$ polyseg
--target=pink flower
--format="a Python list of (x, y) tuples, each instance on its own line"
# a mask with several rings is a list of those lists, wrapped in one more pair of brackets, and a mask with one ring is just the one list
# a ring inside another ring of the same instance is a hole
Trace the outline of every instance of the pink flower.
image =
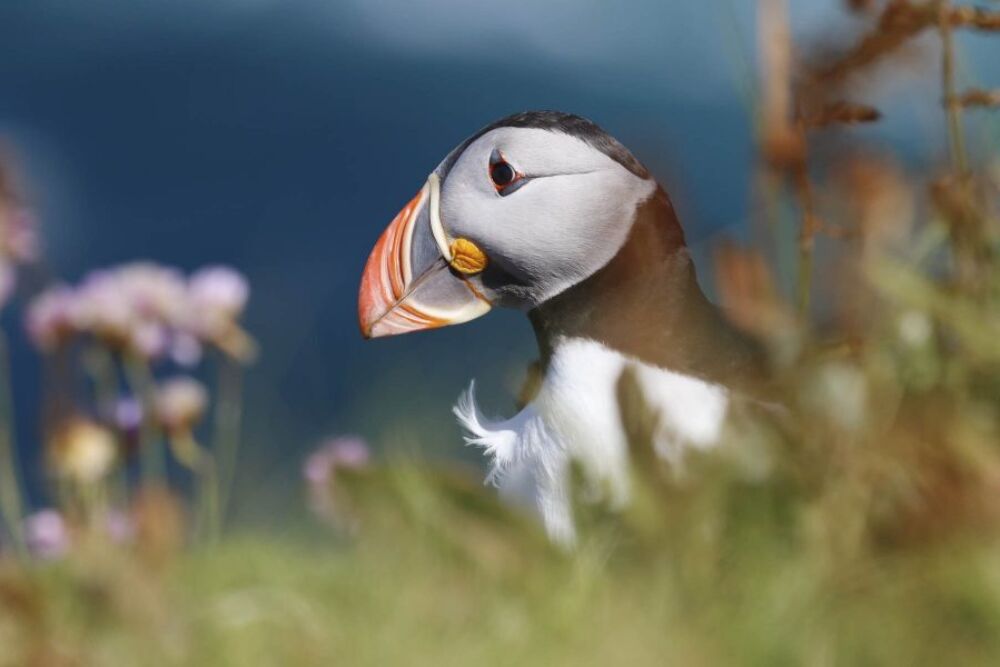
[(370, 451), (365, 441), (358, 436), (343, 436), (327, 440), (309, 456), (304, 463), (302, 473), (308, 485), (311, 508), (317, 515), (346, 528), (351, 528), (352, 522), (349, 511), (335, 487), (336, 477), (338, 470), (356, 470), (366, 468), (370, 461)]
[(370, 452), (366, 442), (358, 436), (342, 436), (327, 441), (318, 448), (307, 458), (303, 467), (303, 476), (311, 485), (324, 486), (332, 480), (337, 469), (358, 469), (366, 467), (370, 461)]
[(53, 509), (45, 509), (34, 513), (25, 518), (24, 525), (25, 539), (29, 550), (33, 555), (45, 560), (56, 559), (65, 555), (69, 549), (71, 544), (70, 534), (63, 516), (57, 511)]
[(181, 322), (186, 306), (186, 288), (183, 276), (179, 271), (147, 262), (136, 262), (121, 266), (115, 273), (123, 294), (128, 301), (136, 318), (143, 320), (153, 320), (164, 324), (175, 325)]
[(143, 421), (143, 410), (141, 402), (133, 396), (127, 396), (118, 399), (111, 408), (110, 421), (127, 446), (136, 446), (140, 439), (140, 433)]
[(39, 240), (37, 230), (38, 226), (36, 217), (32, 211), (24, 207), (11, 209), (6, 217), (4, 245), (7, 254), (16, 264), (26, 264), (37, 260), (39, 255)]
[(37, 348), (48, 351), (56, 347), (72, 336), (74, 329), (75, 292), (66, 285), (58, 285), (48, 289), (32, 300), (28, 307), (25, 324), (29, 338)]
[(246, 305), (249, 295), (249, 289), (245, 278), (233, 269), (221, 266), (203, 268), (191, 276), (188, 285), (188, 307), (185, 327), (187, 331), (202, 341), (210, 342), (228, 351), (235, 351), (241, 346), (245, 337), (237, 323)]
[(77, 291), (77, 298), (73, 312), (74, 324), (80, 330), (118, 344), (123, 344), (130, 339), (135, 318), (127, 293), (115, 272), (111, 270), (99, 270), (88, 273), (84, 278)]
[(104, 527), (108, 538), (112, 543), (121, 545), (130, 543), (134, 539), (135, 531), (134, 523), (131, 517), (125, 512), (115, 509), (110, 509), (104, 518)]
[[(128, 350), (146, 359), (153, 360), (168, 356), (182, 366), (194, 366), (201, 360), (203, 343), (211, 343), (239, 360), (251, 359), (255, 349), (253, 340), (236, 323), (245, 308), (249, 293), (247, 282), (237, 271), (224, 267), (210, 267), (197, 272), (187, 282), (179, 271), (147, 262), (137, 262), (118, 267), (89, 272), (76, 290), (61, 286), (48, 291), (36, 300), (27, 320), (28, 331), (37, 347), (48, 352), (74, 333), (88, 334), (116, 348)], [(6, 285), (13, 286), (13, 274), (0, 256), (0, 304), (3, 299)]]
[[(30, 554), (42, 560), (52, 560), (65, 557), (72, 548), (74, 540), (74, 529), (59, 510), (48, 508), (37, 511), (24, 519), (24, 530), (26, 543)], [(135, 530), (133, 522), (129, 515), (117, 509), (112, 508), (102, 517), (103, 535), (110, 543), (120, 545), (129, 544), (134, 538)]]
[(140, 321), (133, 326), (130, 332), (129, 343), (130, 348), (144, 358), (153, 359), (163, 356), (169, 347), (170, 336), (168, 330), (157, 321)]
[(171, 339), (169, 354), (172, 360), (179, 365), (185, 367), (190, 368), (196, 366), (202, 358), (203, 354), (203, 350), (201, 342), (194, 336), (189, 333), (182, 331), (174, 333)]
[(238, 272), (231, 268), (223, 266), (213, 266), (201, 269), (192, 275), (188, 284), (188, 292), (191, 305), (200, 315), (229, 320), (235, 320), (242, 314), (249, 297), (249, 289), (246, 279)]
[(138, 262), (107, 270), (96, 271), (87, 275), (79, 288), (74, 311), (74, 323), (79, 330), (93, 335), (117, 346), (123, 346), (148, 359), (160, 358), (170, 350), (173, 332), (182, 324), (187, 310), (187, 295), (183, 276), (176, 270), (145, 262)]
[(193, 378), (183, 376), (179, 376), (167, 380), (158, 387), (156, 398), (156, 406), (157, 416), (164, 429), (168, 431), (182, 431), (192, 429), (202, 417), (208, 405), (208, 392), (202, 384)]

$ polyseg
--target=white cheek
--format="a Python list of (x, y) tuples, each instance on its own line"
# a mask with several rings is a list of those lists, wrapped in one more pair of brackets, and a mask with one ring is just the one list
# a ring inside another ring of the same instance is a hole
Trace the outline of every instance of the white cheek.
[[(612, 258), (626, 240), (636, 208), (655, 191), (654, 181), (641, 179), (604, 154), (574, 137), (545, 131), (507, 128), (507, 135), (499, 130), (484, 136), (469, 146), (448, 174), (442, 196), (442, 222), (451, 235), (469, 237), (531, 281), (536, 302), (541, 302), (594, 273)], [(495, 145), (517, 168), (529, 173), (554, 175), (536, 177), (505, 197), (498, 195), (489, 180), (487, 165)]]
[(652, 193), (655, 187), (651, 181), (641, 181), (622, 168), (579, 175), (571, 175), (542, 179), (523, 188), (524, 194), (528, 195), (528, 187), (538, 186), (531, 196), (513, 202), (516, 193), (499, 207), (498, 230), (494, 236), (500, 249), (513, 261), (520, 260), (524, 271), (542, 281), (540, 297), (548, 298), (591, 275), (610, 261), (624, 243), (630, 230), (636, 208)]

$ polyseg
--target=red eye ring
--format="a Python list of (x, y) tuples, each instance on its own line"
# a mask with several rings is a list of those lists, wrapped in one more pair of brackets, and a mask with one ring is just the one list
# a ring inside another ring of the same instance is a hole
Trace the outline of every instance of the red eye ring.
[(499, 194), (523, 178), (523, 174), (520, 173), (498, 153), (491, 157), (489, 168), (489, 177), (495, 188)]

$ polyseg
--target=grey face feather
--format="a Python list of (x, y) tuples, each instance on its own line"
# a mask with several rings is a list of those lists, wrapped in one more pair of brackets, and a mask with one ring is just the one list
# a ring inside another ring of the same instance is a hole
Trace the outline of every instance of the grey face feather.
[[(500, 304), (529, 310), (596, 272), (611, 260), (626, 240), (636, 209), (657, 189), (655, 183), (626, 149), (590, 122), (565, 114), (547, 115), (545, 123), (528, 124), (526, 119), (486, 129), (455, 150), (436, 170), (442, 177), (441, 220), (451, 236), (469, 238), (485, 250), (490, 259), (490, 268), (479, 278), (483, 291)], [(489, 160), (497, 151), (528, 180), (515, 192), (500, 197), (489, 178)]]

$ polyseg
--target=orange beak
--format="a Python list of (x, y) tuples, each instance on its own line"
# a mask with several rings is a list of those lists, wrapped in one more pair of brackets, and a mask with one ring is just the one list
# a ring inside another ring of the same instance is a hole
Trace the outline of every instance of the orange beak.
[(471, 278), (450, 268), (449, 261), (442, 254), (441, 231), (435, 236), (431, 219), (438, 219), (437, 177), (433, 177), (396, 216), (379, 238), (366, 263), (359, 291), (359, 324), (364, 337), (373, 338), (435, 328), (468, 321), (487, 313), (492, 306)]

